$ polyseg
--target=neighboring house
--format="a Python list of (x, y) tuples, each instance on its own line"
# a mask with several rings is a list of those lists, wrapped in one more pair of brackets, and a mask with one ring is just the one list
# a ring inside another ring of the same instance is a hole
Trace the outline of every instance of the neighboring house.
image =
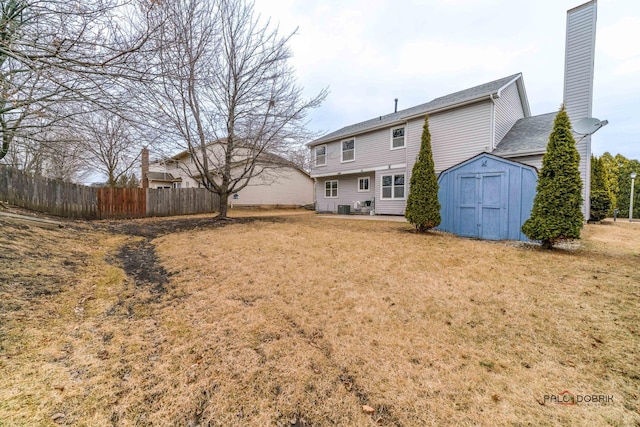
[[(315, 179), (316, 212), (337, 212), (340, 205), (349, 205), (351, 210), (367, 211), (370, 204), (377, 214), (404, 215), (412, 169), (419, 151), (424, 118), (428, 113), (433, 157), (437, 174), (441, 173), (484, 152), (540, 168), (556, 112), (535, 116), (531, 114), (522, 74), (518, 73), (509, 76), (438, 98), (424, 104), (339, 129), (309, 143), (312, 156), (311, 177)], [(564, 102), (572, 122), (591, 115), (595, 34), (596, 2), (592, 1), (568, 11)], [(576, 137), (581, 158), (580, 168), (584, 186), (584, 214), (588, 218), (589, 204), (590, 137)]]
[[(278, 156), (264, 153), (262, 165), (266, 167), (261, 173), (251, 179), (246, 187), (229, 197), (229, 204), (233, 206), (263, 206), (296, 207), (313, 204), (313, 182), (308, 173), (294, 164)], [(203, 184), (200, 180), (191, 156), (188, 151), (184, 151), (170, 158), (149, 162), (146, 170), (143, 162), (143, 174), (148, 180), (148, 188), (202, 188)], [(143, 159), (148, 159), (148, 155), (143, 155)]]

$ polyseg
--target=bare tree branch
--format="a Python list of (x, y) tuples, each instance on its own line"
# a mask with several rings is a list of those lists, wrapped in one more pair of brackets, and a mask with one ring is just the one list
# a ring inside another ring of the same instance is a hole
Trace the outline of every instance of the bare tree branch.
[(161, 28), (150, 41), (153, 48), (146, 60), (160, 77), (154, 82), (148, 83), (137, 105), (143, 105), (149, 122), (157, 128), (163, 125), (180, 147), (191, 155), (193, 166), (186, 171), (205, 186), (221, 196), (221, 216), (226, 216), (228, 196), (248, 186), (252, 179), (262, 174), (274, 173), (292, 164), (285, 159), (312, 135), (306, 130), (308, 111), (319, 106), (326, 96), (326, 89), (311, 99), (304, 99), (302, 89), (297, 84), (293, 69), (289, 63), (291, 55), (288, 45), (295, 32), (284, 36), (254, 14), (253, 4), (244, 0), (186, 0), (179, 9), (165, 2), (157, 2), (153, 11), (146, 17), (152, 21), (146, 26)]

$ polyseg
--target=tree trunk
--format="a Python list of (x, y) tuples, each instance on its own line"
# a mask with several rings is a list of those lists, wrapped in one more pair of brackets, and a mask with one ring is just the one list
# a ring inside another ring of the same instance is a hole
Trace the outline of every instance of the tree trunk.
[(226, 219), (227, 217), (228, 205), (228, 193), (223, 191), (221, 195), (220, 193), (220, 211), (217, 217), (218, 218), (222, 219)]

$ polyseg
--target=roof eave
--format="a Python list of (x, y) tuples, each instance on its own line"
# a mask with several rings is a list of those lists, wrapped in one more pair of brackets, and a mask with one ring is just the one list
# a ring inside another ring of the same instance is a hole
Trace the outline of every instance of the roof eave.
[(494, 150), (493, 154), (496, 155), (504, 157), (519, 157), (533, 155), (541, 155), (545, 154), (546, 150), (547, 149), (538, 149), (534, 150), (525, 150), (509, 152), (495, 152)]

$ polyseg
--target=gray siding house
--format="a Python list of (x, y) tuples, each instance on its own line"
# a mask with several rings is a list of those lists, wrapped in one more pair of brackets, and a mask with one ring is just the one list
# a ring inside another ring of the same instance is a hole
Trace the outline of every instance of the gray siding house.
[[(351, 211), (367, 212), (374, 209), (376, 214), (403, 215), (405, 210), (411, 172), (419, 150), (424, 118), (428, 114), (435, 170), (439, 173), (484, 152), (540, 168), (556, 112), (532, 117), (522, 74), (518, 73), (434, 99), (429, 102), (339, 129), (309, 143), (312, 157), (311, 177), (315, 180), (316, 212), (337, 212), (340, 205), (349, 205)], [(566, 48), (564, 102), (572, 122), (590, 116), (593, 87), (593, 65), (595, 38), (596, 0), (568, 11)], [(584, 184), (584, 214), (588, 217), (590, 137), (576, 136), (581, 157), (581, 172)]]
[(367, 205), (374, 205), (376, 214), (391, 214), (400, 215), (404, 213), (410, 175), (418, 153), (425, 115), (429, 114), (433, 153), (436, 172), (440, 172), (482, 152), (491, 152), (518, 119), (531, 116), (521, 73), (515, 74), (491, 82), (435, 99), (430, 102), (340, 129), (312, 142), (312, 164), (311, 175), (315, 180), (316, 208), (318, 212), (337, 212), (338, 205), (350, 205), (352, 210), (359, 206), (366, 209)]

